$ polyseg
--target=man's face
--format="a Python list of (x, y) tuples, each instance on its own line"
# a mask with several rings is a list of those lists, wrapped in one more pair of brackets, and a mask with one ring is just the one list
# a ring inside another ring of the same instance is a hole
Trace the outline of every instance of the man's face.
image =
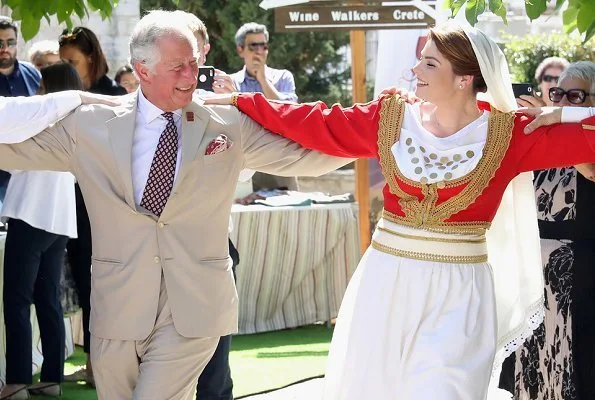
[(0, 30), (0, 69), (4, 69), (9, 68), (13, 66), (16, 60), (17, 48), (17, 39), (16, 34), (14, 30), (9, 28)]
[(243, 58), (248, 71), (252, 71), (258, 68), (261, 64), (266, 64), (268, 53), (268, 43), (264, 34), (262, 33), (254, 33), (246, 35), (245, 41), (243, 46), (238, 46), (237, 49), (239, 55)]
[(151, 70), (144, 64), (138, 64), (136, 68), (144, 95), (156, 106), (164, 111), (173, 111), (184, 107), (192, 101), (192, 97), (197, 85), (198, 61), (201, 57), (200, 52), (196, 52), (192, 45), (186, 38), (169, 36), (161, 39), (157, 42), (157, 48), (161, 58)]

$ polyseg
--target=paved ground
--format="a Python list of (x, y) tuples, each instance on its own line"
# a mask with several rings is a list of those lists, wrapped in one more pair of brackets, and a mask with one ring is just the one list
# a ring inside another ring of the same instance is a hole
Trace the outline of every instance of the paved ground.
[(322, 386), (323, 378), (316, 378), (300, 383), (296, 384), (268, 393), (242, 398), (246, 400), (316, 400), (321, 398)]

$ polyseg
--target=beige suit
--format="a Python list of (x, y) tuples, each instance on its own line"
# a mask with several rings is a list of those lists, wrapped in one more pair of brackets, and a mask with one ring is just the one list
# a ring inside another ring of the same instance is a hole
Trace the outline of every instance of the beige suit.
[[(131, 146), (135, 127), (137, 96), (132, 94), (122, 97), (124, 103), (119, 107), (83, 106), (58, 123), (25, 142), (0, 146), (0, 169), (47, 170), (70, 171), (77, 177), (89, 214), (93, 235), (93, 250), (91, 331), (94, 337), (114, 341), (145, 341), (154, 334), (158, 314), (163, 308), (160, 299), (162, 275), (175, 331), (185, 338), (217, 337), (236, 332), (238, 316), (237, 297), (228, 254), (227, 233), (230, 211), (239, 170), (248, 168), (283, 176), (318, 175), (335, 169), (350, 161), (307, 150), (294, 143), (266, 131), (246, 116), (229, 106), (202, 106), (194, 101), (182, 111), (181, 162), (172, 193), (160, 219), (135, 204), (131, 176)], [(224, 134), (234, 143), (226, 151), (212, 155), (205, 155), (206, 146), (220, 134)], [(164, 377), (168, 385), (173, 383), (169, 378)]]

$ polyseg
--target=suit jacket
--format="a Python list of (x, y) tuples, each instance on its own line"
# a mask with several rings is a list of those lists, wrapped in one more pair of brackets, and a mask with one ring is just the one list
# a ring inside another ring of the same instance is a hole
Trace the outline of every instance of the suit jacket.
[[(161, 278), (163, 273), (175, 329), (185, 337), (213, 337), (237, 332), (238, 299), (231, 269), (232, 263), (228, 251), (228, 221), (239, 171), (245, 167), (281, 175), (318, 175), (335, 169), (351, 161), (304, 149), (295, 143), (270, 133), (231, 106), (201, 106), (197, 98), (182, 111), (181, 165), (168, 202), (159, 218), (134, 203), (131, 170), (131, 151), (137, 107), (137, 94), (121, 97), (123, 104), (117, 107), (83, 106), (59, 122), (23, 143), (0, 145), (0, 168), (15, 169), (71, 171), (76, 177), (85, 199), (93, 234), (91, 331), (95, 336), (106, 339), (139, 340), (146, 338), (152, 331), (156, 317)], [(225, 134), (234, 144), (225, 151), (205, 156), (207, 145), (220, 134)], [(194, 118), (185, 118), (188, 112), (194, 113)]]

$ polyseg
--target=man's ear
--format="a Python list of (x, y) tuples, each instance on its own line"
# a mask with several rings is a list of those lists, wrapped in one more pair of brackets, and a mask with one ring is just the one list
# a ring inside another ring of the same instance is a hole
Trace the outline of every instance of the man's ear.
[(134, 63), (134, 69), (138, 78), (139, 78), (140, 82), (151, 82), (152, 80), (152, 73), (146, 64), (137, 61), (137, 62)]
[(236, 50), (238, 54), (241, 58), (244, 58), (244, 54), (245, 48), (242, 46), (236, 46)]
[(211, 47), (210, 43), (208, 43), (204, 45), (203, 50), (204, 56), (205, 58), (208, 54), (211, 48)]

